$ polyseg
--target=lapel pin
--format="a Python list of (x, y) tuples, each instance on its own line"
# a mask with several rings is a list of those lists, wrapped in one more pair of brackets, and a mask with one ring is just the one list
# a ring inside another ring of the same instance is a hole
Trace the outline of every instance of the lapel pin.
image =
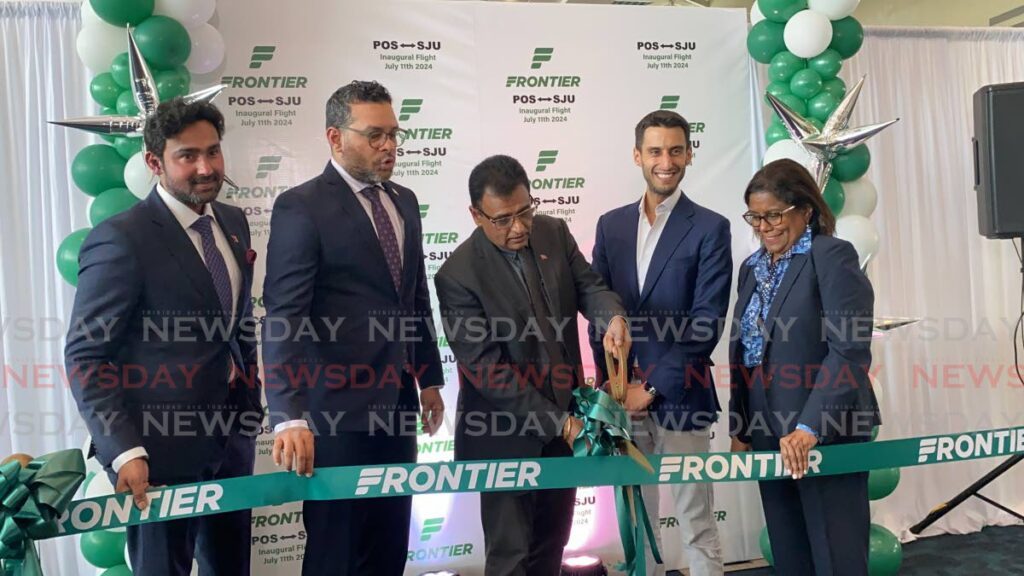
[(237, 244), (238, 242), (239, 244), (239, 240), (236, 234), (231, 234), (230, 237), (233, 242)]
[(540, 254), (539, 256), (541, 260), (545, 261), (548, 260), (548, 256), (545, 254)]

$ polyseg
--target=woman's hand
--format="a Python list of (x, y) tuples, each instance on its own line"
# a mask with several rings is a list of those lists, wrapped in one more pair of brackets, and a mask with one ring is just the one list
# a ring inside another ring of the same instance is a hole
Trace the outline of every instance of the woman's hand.
[(809, 467), (809, 451), (818, 444), (817, 438), (812, 434), (803, 430), (798, 429), (780, 439), (780, 450), (785, 467), (791, 472), (794, 480), (798, 480), (805, 476)]

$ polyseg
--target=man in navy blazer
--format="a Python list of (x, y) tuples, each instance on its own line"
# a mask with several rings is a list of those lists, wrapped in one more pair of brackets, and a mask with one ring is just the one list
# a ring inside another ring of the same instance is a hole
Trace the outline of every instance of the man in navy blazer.
[[(443, 375), (434, 332), (425, 268), (418, 200), (412, 191), (389, 181), (405, 133), (399, 128), (388, 91), (378, 83), (356, 81), (338, 89), (327, 102), (326, 134), (332, 156), (322, 174), (282, 194), (274, 203), (264, 293), (267, 314), (262, 336), (268, 401), (275, 432), (274, 463), (310, 476), (314, 467), (415, 463), (418, 410), (422, 403), (422, 425), (432, 435), (443, 418)], [(303, 575), (402, 575), (407, 557), (411, 496), (373, 499), (305, 502), (303, 518), (308, 537), (302, 571)]]
[[(693, 202), (682, 190), (681, 183), (692, 158), (689, 123), (673, 111), (656, 111), (644, 116), (635, 129), (634, 161), (642, 170), (647, 186), (642, 199), (611, 211), (599, 218), (592, 266), (622, 298), (630, 320), (633, 337), (632, 362), (637, 382), (629, 387), (624, 406), (642, 419), (634, 419), (635, 435), (639, 448), (650, 453), (709, 452), (711, 427), (720, 409), (712, 377), (710, 356), (720, 338), (728, 305), (732, 268), (730, 227), (726, 218)], [(711, 484), (685, 484), (670, 486), (691, 575), (723, 574), (721, 548), (713, 513)], [(658, 526), (658, 485), (644, 486), (644, 496), (653, 526)], [(599, 340), (591, 338), (600, 382), (604, 380), (604, 349)], [(648, 548), (649, 574), (663, 574), (665, 566), (655, 564)], [(660, 543), (660, 531), (654, 531)]]
[[(173, 100), (162, 104), (145, 125), (146, 163), (160, 179), (151, 194), (135, 206), (96, 225), (80, 250), (78, 288), (64, 355), (74, 397), (90, 432), (97, 459), (113, 477), (117, 492), (131, 491), (139, 509), (148, 505), (147, 487), (220, 479), (253, 474), (254, 445), (263, 417), (250, 293), (253, 271), (249, 227), (242, 210), (216, 201), (225, 173), (220, 141), (225, 126), (222, 114), (210, 103)], [(134, 573), (158, 576), (190, 574), (194, 556), (204, 575), (249, 575), (250, 543), (250, 511), (245, 511), (127, 527), (127, 543)]]

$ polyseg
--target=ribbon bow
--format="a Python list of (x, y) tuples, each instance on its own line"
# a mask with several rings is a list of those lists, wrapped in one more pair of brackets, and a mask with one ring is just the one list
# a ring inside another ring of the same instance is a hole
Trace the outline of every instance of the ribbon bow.
[[(576, 401), (575, 416), (583, 421), (583, 429), (573, 441), (574, 456), (590, 456), (627, 455), (653, 475), (653, 467), (632, 441), (630, 431), (630, 416), (623, 407), (627, 386), (626, 370), (619, 368), (611, 354), (606, 351), (606, 362), (612, 396), (594, 387), (579, 387), (573, 393)], [(655, 563), (662, 562), (643, 499), (640, 486), (618, 486), (615, 493), (618, 523), (626, 561), (616, 568), (627, 572), (631, 576), (641, 576), (646, 574), (645, 544), (649, 538)], [(626, 358), (627, 354), (620, 352), (620, 358)]]
[(58, 534), (58, 520), (67, 508), (78, 488), (85, 478), (85, 464), (81, 451), (77, 449), (69, 449), (52, 453), (32, 460), (23, 467), (19, 461), (10, 461), (0, 466), (0, 576), (42, 576), (42, 570), (33, 540), (49, 538)]

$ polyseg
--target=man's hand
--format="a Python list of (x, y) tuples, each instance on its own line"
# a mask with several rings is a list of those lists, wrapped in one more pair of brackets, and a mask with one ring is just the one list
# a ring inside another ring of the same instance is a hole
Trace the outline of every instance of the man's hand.
[(312, 476), (314, 461), (314, 437), (312, 431), (305, 427), (299, 426), (285, 429), (276, 434), (272, 454), (275, 465), (279, 467), (283, 465), (287, 471), (295, 470), (298, 475)]
[(752, 450), (751, 444), (746, 443), (735, 436), (731, 438), (731, 446), (730, 448), (731, 452), (748, 452)]
[[(625, 320), (622, 316), (616, 316), (612, 320), (603, 338), (603, 345), (606, 350), (610, 351), (620, 362), (625, 363), (627, 360), (629, 351), (631, 347), (631, 338), (628, 326)], [(625, 356), (618, 357), (621, 350)]]
[(623, 405), (625, 409), (633, 415), (644, 415), (655, 398), (644, 387), (641, 383), (627, 384), (626, 396)]
[(433, 436), (440, 428), (443, 422), (445, 406), (441, 394), (441, 387), (432, 387), (424, 389), (420, 392), (421, 418), (423, 429), (427, 431), (428, 435)]
[(805, 476), (809, 467), (809, 452), (818, 442), (814, 435), (806, 431), (798, 429), (780, 439), (780, 450), (784, 465), (792, 474), (793, 479), (797, 480)]
[(150, 504), (146, 491), (150, 486), (149, 481), (149, 471), (147, 459), (141, 457), (130, 460), (121, 466), (118, 473), (115, 491), (119, 493), (131, 491), (135, 505), (139, 510), (143, 510)]

